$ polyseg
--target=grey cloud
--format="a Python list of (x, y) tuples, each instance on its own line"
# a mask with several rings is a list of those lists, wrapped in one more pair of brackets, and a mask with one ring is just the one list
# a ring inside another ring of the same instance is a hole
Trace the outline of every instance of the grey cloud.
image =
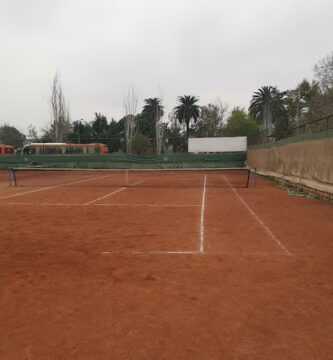
[(263, 85), (276, 85), (283, 89), (293, 87), (305, 77), (311, 78), (313, 65), (332, 50), (331, 46), (333, 2), (324, 0), (313, 1), (285, 0), (278, 1), (256, 0), (236, 0), (232, 2), (221, 0), (169, 0), (118, 0), (72, 0), (30, 0), (0, 0), (0, 119), (25, 130), (31, 122), (38, 127), (44, 127), (49, 120), (48, 100), (51, 75), (59, 69), (66, 98), (70, 105), (73, 119), (92, 119), (94, 111), (99, 111), (110, 117), (120, 118), (123, 114), (123, 94), (127, 85), (134, 80), (139, 89), (140, 100), (163, 92), (163, 99), (169, 110), (174, 106), (177, 96), (190, 93), (199, 96), (204, 105), (219, 96), (232, 106), (248, 106), (251, 93)]

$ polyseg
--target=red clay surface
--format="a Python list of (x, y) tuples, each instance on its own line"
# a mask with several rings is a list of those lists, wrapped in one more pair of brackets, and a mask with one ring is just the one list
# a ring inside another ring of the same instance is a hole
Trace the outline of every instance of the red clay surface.
[(239, 189), (223, 188), (197, 188), (125, 188), (111, 195), (120, 188), (7, 188), (5, 174), (0, 171), (0, 310), (0, 359), (264, 359), (331, 359), (333, 355), (332, 335), (332, 270), (333, 206), (321, 201), (289, 196), (285, 191), (260, 178), (258, 188)]

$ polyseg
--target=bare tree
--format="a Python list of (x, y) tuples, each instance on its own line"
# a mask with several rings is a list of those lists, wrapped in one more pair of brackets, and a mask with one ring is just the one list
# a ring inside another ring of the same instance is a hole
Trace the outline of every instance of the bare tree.
[(162, 150), (163, 141), (164, 133), (164, 127), (161, 123), (161, 119), (163, 112), (162, 107), (158, 104), (156, 105), (155, 118), (155, 123), (156, 143), (156, 154), (159, 155), (161, 154)]
[(163, 93), (162, 89), (159, 85), (158, 88), (158, 99), (160, 99), (160, 101), (156, 103), (155, 118), (155, 126), (156, 146), (156, 154), (159, 155), (162, 153), (163, 141), (165, 128), (161, 122), (161, 119), (164, 114), (164, 108), (161, 104), (163, 103)]
[(70, 120), (69, 110), (66, 104), (61, 85), (58, 72), (56, 73), (52, 79), (51, 90), (51, 114), (52, 118), (51, 123), (51, 136), (54, 142), (63, 142), (66, 135), (69, 130)]
[(225, 117), (228, 110), (228, 104), (223, 104), (223, 102), (221, 98), (219, 97), (217, 97), (215, 103), (219, 110), (219, 114), (218, 115), (220, 119), (220, 126), (222, 132), (223, 130), (223, 122)]
[(28, 141), (33, 142), (37, 142), (39, 138), (38, 137), (38, 132), (36, 128), (33, 124), (30, 124), (28, 128), (28, 135), (27, 137)]
[(137, 123), (136, 118), (137, 109), (138, 103), (138, 92), (136, 88), (134, 82), (128, 86), (127, 93), (124, 99), (125, 117), (125, 127), (126, 143), (127, 153), (131, 152), (131, 142), (136, 132)]
[(322, 59), (315, 65), (313, 70), (314, 70), (315, 77), (319, 84), (322, 91), (324, 92), (332, 88), (333, 88), (333, 52), (330, 52), (332, 53), (326, 56), (326, 57)]

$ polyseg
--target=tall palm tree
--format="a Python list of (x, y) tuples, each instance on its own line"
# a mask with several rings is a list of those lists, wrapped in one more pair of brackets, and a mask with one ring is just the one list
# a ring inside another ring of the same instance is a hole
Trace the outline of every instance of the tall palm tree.
[(155, 138), (155, 147), (157, 155), (160, 155), (162, 149), (163, 127), (160, 122), (160, 120), (164, 113), (164, 108), (161, 104), (161, 99), (157, 98), (149, 98), (144, 100), (145, 104), (142, 111), (142, 114), (145, 120), (146, 126), (151, 130), (152, 138)]
[(151, 119), (157, 121), (159, 121), (162, 116), (163, 116), (164, 112), (164, 108), (161, 104), (161, 99), (159, 98), (148, 98), (144, 100), (145, 104), (142, 111), (142, 114), (147, 116)]
[(265, 133), (267, 136), (271, 135), (272, 125), (275, 120), (283, 110), (284, 106), (284, 99), (285, 93), (279, 91), (276, 87), (268, 86), (264, 86), (256, 91), (252, 97), (250, 105), (249, 110), (250, 115), (254, 117), (258, 122), (263, 125)]
[(189, 138), (189, 128), (191, 119), (193, 119), (195, 123), (196, 122), (200, 114), (200, 109), (199, 105), (195, 104), (199, 101), (199, 98), (194, 96), (188, 95), (183, 95), (185, 96), (180, 96), (179, 95), (178, 100), (180, 104), (174, 108), (174, 111), (176, 119), (181, 123), (185, 122), (187, 135)]

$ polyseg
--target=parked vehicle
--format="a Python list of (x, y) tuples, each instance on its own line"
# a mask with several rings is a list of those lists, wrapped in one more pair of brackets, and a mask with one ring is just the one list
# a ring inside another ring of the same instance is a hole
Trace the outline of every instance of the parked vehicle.
[(33, 155), (69, 155), (86, 154), (84, 155), (104, 154), (108, 152), (108, 149), (106, 145), (98, 143), (86, 144), (59, 143), (32, 143), (25, 146), (22, 151), (22, 154)]
[(16, 152), (14, 147), (10, 145), (0, 144), (0, 156), (7, 155), (15, 155)]

